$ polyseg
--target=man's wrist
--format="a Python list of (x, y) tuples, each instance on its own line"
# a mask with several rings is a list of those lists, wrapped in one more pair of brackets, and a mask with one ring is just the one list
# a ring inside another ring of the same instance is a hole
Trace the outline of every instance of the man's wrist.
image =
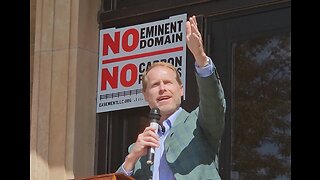
[(133, 170), (135, 164), (138, 159), (133, 156), (132, 154), (128, 154), (125, 159), (125, 161), (123, 165), (124, 170), (128, 171), (132, 171), (132, 168)]
[(208, 58), (204, 52), (202, 53), (200, 54), (202, 55), (196, 56), (195, 55), (196, 63), (200, 68), (207, 66), (209, 63), (209, 62)]
[(124, 162), (121, 166), (121, 171), (119, 172), (121, 172), (127, 175), (127, 176), (131, 176), (133, 173), (133, 169), (129, 171), (125, 169), (124, 164)]
[(212, 61), (210, 57), (207, 57), (208, 63), (208, 64), (203, 67), (201, 67), (196, 63), (195, 62), (196, 73), (201, 77), (206, 77), (210, 76), (213, 72), (213, 71), (215, 68), (215, 66)]

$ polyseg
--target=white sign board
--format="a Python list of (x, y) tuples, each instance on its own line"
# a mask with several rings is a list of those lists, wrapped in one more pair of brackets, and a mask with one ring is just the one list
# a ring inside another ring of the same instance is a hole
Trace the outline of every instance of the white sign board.
[(99, 59), (98, 81), (97, 100), (97, 113), (112, 111), (131, 108), (145, 106), (147, 105), (142, 93), (142, 75), (145, 71), (152, 63), (161, 61), (168, 62), (174, 65), (180, 74), (184, 86), (185, 88), (186, 65), (186, 38), (185, 26), (187, 14), (172, 16), (167, 19), (153, 22), (120, 28), (110, 28), (100, 30)]

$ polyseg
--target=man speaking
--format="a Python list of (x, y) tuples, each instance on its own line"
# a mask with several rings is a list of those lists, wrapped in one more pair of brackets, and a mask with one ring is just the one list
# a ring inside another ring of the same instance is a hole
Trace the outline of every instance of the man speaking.
[[(186, 39), (187, 45), (194, 57), (196, 70), (195, 74), (198, 86), (199, 98), (199, 105), (196, 109), (189, 113), (180, 107), (183, 94), (183, 86), (179, 74), (174, 66), (169, 63), (161, 62), (152, 64), (143, 75), (142, 80), (142, 89), (145, 100), (148, 102), (150, 108), (158, 108), (160, 111), (159, 128), (152, 126), (146, 127), (144, 131), (138, 135), (136, 142), (129, 147), (129, 153), (126, 157), (124, 162), (117, 171), (133, 177), (138, 180), (152, 179), (155, 180), (171, 180), (175, 179), (179, 180), (212, 179), (221, 179), (218, 170), (218, 155), (221, 137), (224, 131), (226, 104), (223, 89), (216, 68), (214, 64), (204, 51), (202, 38), (197, 26), (197, 22), (195, 16), (191, 16), (186, 23)], [(147, 162), (147, 154), (149, 147), (155, 148), (154, 161), (151, 165)]]

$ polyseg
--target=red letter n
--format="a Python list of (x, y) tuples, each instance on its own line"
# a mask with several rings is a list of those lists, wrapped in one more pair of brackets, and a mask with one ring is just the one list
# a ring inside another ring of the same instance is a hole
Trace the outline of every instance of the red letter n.
[(114, 37), (114, 41), (109, 34), (104, 34), (103, 37), (103, 56), (109, 55), (108, 54), (108, 52), (109, 46), (115, 55), (116, 54), (119, 53), (120, 39), (120, 32), (118, 31), (119, 32), (115, 32)]
[(107, 83), (109, 83), (113, 90), (114, 89), (118, 87), (118, 66), (115, 67), (113, 67), (113, 74), (111, 75), (107, 68), (102, 69), (101, 86), (101, 91), (106, 90), (107, 88)]

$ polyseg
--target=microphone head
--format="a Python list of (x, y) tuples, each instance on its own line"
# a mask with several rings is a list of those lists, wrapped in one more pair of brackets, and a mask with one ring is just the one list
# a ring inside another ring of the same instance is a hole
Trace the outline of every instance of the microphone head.
[(160, 109), (158, 108), (152, 108), (150, 111), (149, 116), (150, 120), (154, 120), (159, 121), (161, 116), (160, 113)]

